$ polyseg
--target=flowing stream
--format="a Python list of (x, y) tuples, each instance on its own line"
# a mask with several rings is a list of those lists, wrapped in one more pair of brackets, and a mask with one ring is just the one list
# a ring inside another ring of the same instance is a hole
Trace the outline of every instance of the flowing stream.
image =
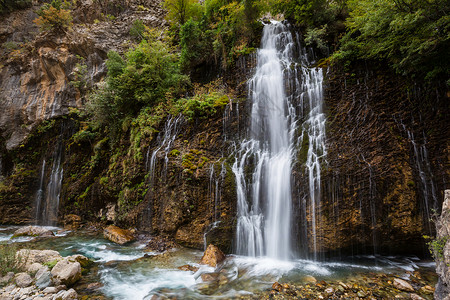
[[(23, 248), (46, 249), (56, 250), (63, 256), (81, 254), (95, 261), (94, 266), (74, 288), (89, 299), (105, 296), (109, 299), (133, 300), (140, 299), (153, 299), (153, 297), (185, 299), (237, 299), (270, 289), (274, 281), (303, 283), (306, 275), (313, 276), (318, 280), (330, 281), (335, 280), (354, 280), (362, 283), (376, 273), (390, 273), (402, 275), (416, 271), (425, 272), (432, 272), (433, 263), (422, 261), (415, 257), (404, 257), (360, 256), (337, 262), (321, 262), (297, 259), (285, 261), (269, 258), (257, 258), (245, 256), (230, 256), (220, 271), (222, 284), (203, 282), (201, 274), (215, 272), (214, 268), (198, 264), (202, 255), (202, 251), (180, 248), (163, 253), (148, 252), (145, 248), (146, 240), (121, 246), (106, 240), (100, 235), (92, 231), (60, 232), (61, 228), (45, 227), (59, 234), (52, 238), (43, 238), (27, 237), (11, 238), (13, 233), (20, 226), (0, 226), (0, 245), (17, 243), (17, 247)], [(182, 271), (177, 268), (186, 264), (197, 267), (198, 271)], [(102, 285), (96, 290), (86, 288), (90, 282), (98, 286), (99, 281)], [(430, 279), (432, 285), (435, 279)]]

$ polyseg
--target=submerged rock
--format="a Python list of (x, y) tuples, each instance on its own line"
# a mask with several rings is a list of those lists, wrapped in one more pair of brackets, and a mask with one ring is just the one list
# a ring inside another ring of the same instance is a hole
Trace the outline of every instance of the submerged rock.
[(23, 236), (32, 236), (45, 237), (49, 237), (54, 236), (53, 232), (49, 230), (42, 227), (36, 226), (28, 226), (20, 228), (19, 229), (15, 231), (12, 238)]
[(118, 244), (123, 245), (130, 242), (134, 241), (135, 239), (134, 235), (128, 230), (122, 229), (116, 226), (112, 225), (111, 225), (104, 229), (104, 237), (109, 240)]
[(178, 267), (178, 269), (184, 271), (189, 271), (196, 272), (200, 269), (199, 268), (194, 266), (188, 265), (185, 265)]
[(153, 237), (147, 244), (146, 248), (151, 251), (163, 252), (174, 248), (177, 246), (176, 243), (164, 237), (158, 236), (157, 237)]
[(279, 291), (277, 292), (282, 292), (283, 288), (283, 287), (280, 283), (276, 282), (272, 285), (272, 290)]
[(306, 283), (316, 283), (317, 281), (318, 280), (314, 277), (310, 275), (307, 275), (303, 277), (302, 281)]
[(224, 261), (226, 257), (224, 253), (217, 247), (211, 244), (210, 244), (205, 251), (202, 258), (201, 259), (200, 263), (215, 267), (220, 264)]
[(201, 273), (201, 278), (203, 282), (211, 282), (217, 280), (219, 277), (219, 273), (203, 273), (202, 275)]

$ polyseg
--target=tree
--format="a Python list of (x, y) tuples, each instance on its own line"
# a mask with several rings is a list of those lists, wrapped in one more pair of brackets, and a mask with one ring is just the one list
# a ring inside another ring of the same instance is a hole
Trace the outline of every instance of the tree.
[(429, 79), (441, 76), (449, 76), (449, 63), (450, 59), (448, 50), (450, 45), (450, 21), (449, 17), (450, 11), (450, 5), (448, 1), (442, 0), (350, 0), (348, 3), (350, 11), (350, 15), (346, 22), (348, 33), (341, 41), (341, 49), (334, 57), (345, 59), (352, 56), (369, 59), (386, 59), (397, 72), (405, 75), (425, 77)]
[(72, 25), (71, 7), (70, 3), (66, 1), (62, 2), (61, 0), (53, 0), (50, 4), (45, 2), (37, 12), (39, 17), (33, 21), (40, 27), (40, 29), (45, 31), (52, 30), (64, 30), (71, 27)]
[(202, 5), (198, 3), (198, 0), (165, 0), (163, 4), (164, 8), (167, 10), (167, 14), (166, 18), (172, 27), (181, 27), (187, 21), (191, 18), (197, 20), (201, 17), (203, 8)]

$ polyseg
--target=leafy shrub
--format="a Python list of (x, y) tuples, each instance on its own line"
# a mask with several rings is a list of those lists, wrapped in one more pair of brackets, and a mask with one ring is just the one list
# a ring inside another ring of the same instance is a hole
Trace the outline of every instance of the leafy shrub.
[(138, 19), (134, 21), (130, 29), (130, 35), (135, 38), (139, 40), (141, 40), (144, 38), (144, 34), (146, 30), (146, 26), (144, 24), (142, 20)]
[(187, 120), (202, 119), (207, 118), (216, 114), (217, 110), (223, 107), (230, 102), (230, 98), (219, 85), (217, 80), (207, 85), (202, 87), (197, 85), (195, 89), (196, 91), (194, 96), (190, 98), (184, 99), (180, 99), (178, 103), (179, 108), (181, 112), (185, 115)]
[[(160, 103), (165, 103), (183, 93), (190, 82), (188, 76), (180, 74), (179, 57), (174, 48), (171, 47), (167, 41), (161, 38), (162, 34), (156, 31), (151, 31), (144, 34), (145, 38), (138, 45), (127, 52), (124, 57), (113, 51), (109, 51), (107, 63), (108, 71), (106, 81), (90, 97), (88, 109), (92, 117), (91, 121), (94, 128), (104, 128), (114, 137), (118, 137), (120, 133), (126, 131), (137, 123), (146, 123), (149, 111), (153, 111), (152, 107), (158, 107)], [(134, 136), (138, 142), (139, 136), (136, 131)], [(136, 120), (134, 119), (140, 114), (144, 114)], [(150, 120), (151, 126), (155, 123)]]
[(70, 3), (66, 1), (62, 2), (61, 0), (54, 0), (50, 3), (45, 3), (37, 12), (39, 18), (35, 19), (33, 23), (36, 23), (40, 29), (44, 31), (55, 30), (64, 30), (71, 27), (72, 25), (71, 7)]
[(199, 20), (203, 12), (203, 8), (201, 4), (196, 0), (166, 0), (163, 2), (163, 6), (168, 12), (166, 18), (172, 28), (177, 28), (182, 25), (190, 19)]
[(387, 60), (397, 72), (405, 75), (425, 77), (431, 79), (440, 76), (448, 78), (450, 67), (449, 68), (450, 24), (449, 18), (450, 10), (450, 2), (443, 0), (429, 1), (421, 0), (389, 1), (385, 0), (350, 0), (348, 4), (350, 11), (350, 15), (346, 22), (349, 31), (341, 41), (341, 49), (335, 54), (335, 58), (343, 60), (351, 60), (356, 58)]
[(0, 275), (4, 275), (9, 272), (13, 272), (16, 273), (20, 271), (21, 271), (21, 267), (23, 266), (23, 262), (21, 258), (17, 258), (16, 255), (17, 250), (18, 252), (18, 248), (16, 245), (12, 244), (7, 244), (3, 245), (0, 245)]
[[(190, 70), (200, 65), (205, 64), (209, 65), (214, 64), (226, 68), (240, 55), (248, 53), (258, 42), (255, 38), (260, 32), (262, 25), (258, 20), (263, 10), (264, 2), (253, 0), (232, 1), (210, 0), (206, 0), (202, 5), (201, 16), (196, 16), (182, 21), (176, 18), (176, 26), (170, 27), (179, 34), (181, 50), (181, 63), (185, 70)], [(168, 7), (170, 13), (170, 7)]]

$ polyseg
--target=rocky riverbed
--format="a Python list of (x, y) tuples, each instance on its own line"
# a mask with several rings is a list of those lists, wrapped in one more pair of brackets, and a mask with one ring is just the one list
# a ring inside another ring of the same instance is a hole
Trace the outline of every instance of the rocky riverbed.
[[(164, 241), (163, 248), (160, 240), (147, 235), (135, 235), (139, 239), (120, 245), (106, 239), (101, 230), (85, 230), (62, 232), (57, 228), (50, 228), (51, 234), (44, 230), (33, 230), (15, 227), (0, 227), (1, 247), (15, 249), (14, 257), (21, 257), (22, 266), (13, 273), (3, 273), (0, 282), (0, 299), (186, 299), (204, 299), (209, 297), (227, 299), (432, 299), (437, 276), (434, 270), (434, 263), (413, 257), (363, 256), (337, 259), (329, 262), (317, 262), (308, 260), (278, 261), (265, 258), (253, 258), (230, 255), (226, 256), (217, 248), (210, 245), (205, 253), (181, 247), (172, 242)], [(12, 237), (17, 232), (42, 232), (44, 236)]]

